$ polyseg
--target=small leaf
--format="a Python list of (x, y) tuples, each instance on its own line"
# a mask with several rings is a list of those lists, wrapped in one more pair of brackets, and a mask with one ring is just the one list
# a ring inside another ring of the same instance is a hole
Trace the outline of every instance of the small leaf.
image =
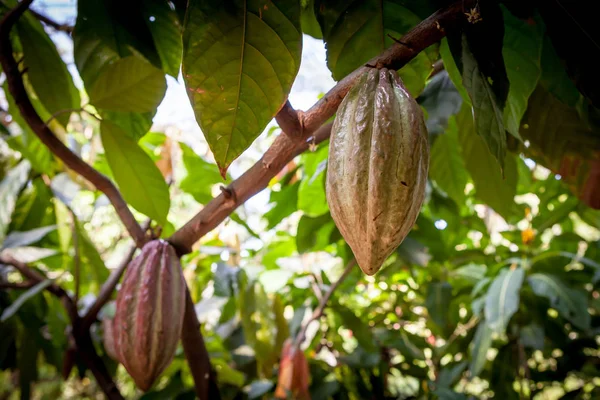
[(459, 128), (459, 136), (465, 165), (471, 176), (476, 190), (476, 196), (505, 218), (515, 215), (515, 208), (514, 197), (516, 193), (518, 177), (518, 172), (514, 155), (508, 154), (505, 159), (504, 178), (500, 171), (494, 158), (482, 138), (473, 131), (473, 121), (471, 113), (465, 105), (457, 117), (457, 124)]
[(100, 114), (102, 118), (116, 124), (134, 140), (139, 141), (142, 137), (148, 133), (152, 125), (152, 122), (155, 112), (138, 113), (126, 112), (108, 111), (102, 110)]
[(442, 329), (446, 328), (449, 313), (448, 306), (452, 298), (452, 286), (447, 282), (434, 282), (428, 284), (427, 295), (425, 302), (425, 306), (427, 307), (428, 313), (432, 320)]
[(107, 66), (102, 70), (89, 92), (91, 103), (98, 108), (111, 111), (142, 113), (155, 111), (166, 91), (166, 82), (163, 72), (142, 59), (134, 56), (130, 56), (117, 61)]
[(506, 136), (503, 119), (503, 110), (502, 103), (497, 97), (487, 77), (481, 71), (464, 37), (463, 38), (462, 49), (463, 75), (463, 83), (471, 98), (474, 116), (476, 133), (482, 138), (492, 154), (503, 169), (506, 155)]
[(520, 298), (520, 291), (524, 277), (524, 270), (521, 268), (510, 269), (505, 267), (494, 280), (489, 288), (486, 296), (484, 313), (485, 311), (486, 324), (493, 332), (501, 334), (505, 332), (507, 326), (513, 314), (518, 310)]
[(534, 90), (541, 75), (541, 69), (540, 64), (543, 40), (541, 23), (528, 23), (517, 18), (505, 11), (504, 13), (505, 29), (503, 55), (510, 84), (509, 91), (504, 112), (504, 118), (506, 130), (519, 139), (519, 129), (521, 120), (527, 108), (528, 99)]
[(430, 169), (430, 177), (434, 179), (439, 186), (443, 190), (458, 204), (465, 204), (465, 188), (469, 177), (461, 153), (458, 135), (458, 128), (455, 117), (451, 117), (445, 134), (439, 135), (436, 139), (431, 150)]
[(212, 190), (213, 186), (223, 181), (216, 166), (205, 160), (197, 154), (187, 145), (180, 143), (180, 147), (182, 151), (182, 159), (187, 175), (183, 178), (179, 184), (179, 188), (185, 192), (193, 196), (196, 201), (202, 204), (206, 204), (213, 199)]
[(0, 242), (4, 239), (6, 231), (11, 221), (11, 217), (20, 191), (27, 181), (28, 179), (30, 168), (30, 163), (26, 160), (20, 162), (18, 165), (10, 169), (4, 178), (0, 183), (0, 199), (3, 199), (0, 203)]
[(20, 247), (25, 246), (36, 243), (44, 237), (50, 232), (56, 230), (56, 225), (52, 225), (34, 229), (29, 231), (23, 232), (14, 231), (9, 234), (5, 239), (1, 246), (0, 245), (0, 250), (8, 248)]
[(325, 186), (328, 146), (322, 144), (316, 152), (311, 153), (307, 153), (302, 156), (303, 166), (303, 175), (298, 192), (298, 209), (302, 211), (307, 215), (311, 217), (318, 217), (328, 212), (329, 210), (325, 193)]
[(177, 79), (181, 63), (182, 55), (182, 27), (176, 12), (172, 9), (167, 2), (159, 0), (147, 0), (142, 2), (142, 13), (147, 26), (153, 37), (155, 46), (162, 63), (163, 71)]
[(301, 182), (294, 182), (296, 183), (286, 185), (280, 191), (271, 191), (270, 199), (270, 203), (275, 203), (275, 205), (268, 211), (264, 214), (264, 218), (268, 221), (267, 229), (271, 229), (276, 226), (286, 217), (297, 211), (298, 195), (298, 190)]
[(493, 331), (483, 320), (479, 325), (476, 331), (471, 352), (471, 360), (469, 366), (470, 374), (474, 377), (479, 375), (483, 369), (487, 360), (487, 353), (491, 346)]
[(245, 379), (245, 375), (229, 366), (225, 360), (217, 358), (211, 358), (210, 360), (213, 367), (217, 375), (217, 378), (220, 384), (224, 384), (233, 385), (239, 387), (243, 386)]
[(573, 289), (567, 286), (558, 278), (550, 274), (538, 273), (534, 273), (528, 277), (529, 284), (534, 292), (539, 296), (545, 297), (550, 301), (550, 305), (557, 310), (559, 314), (579, 328), (585, 330), (590, 328), (591, 317), (587, 309), (588, 305), (587, 296), (584, 291)]
[(47, 279), (40, 282), (23, 293), (14, 301), (9, 306), (5, 308), (0, 317), (0, 322), (4, 322), (15, 314), (24, 303), (31, 298), (36, 295), (42, 292), (46, 288), (50, 286), (53, 282), (53, 280)]
[(225, 3), (219, 0), (190, 0), (188, 6), (184, 34), (183, 76), (196, 117), (214, 155), (223, 176), (230, 163), (238, 157), (259, 135), (285, 102), (299, 68), (301, 52), (300, 5), (297, 0), (270, 1), (246, 0), (233, 3)]
[(435, 75), (429, 82), (424, 90), (419, 96), (417, 100), (420, 105), (425, 108), (427, 117), (426, 125), (430, 136), (440, 134), (444, 132), (448, 126), (449, 119), (461, 109), (462, 99), (460, 94), (453, 83), (447, 71), (445, 70)]
[(296, 245), (299, 253), (322, 250), (330, 244), (330, 236), (335, 228), (335, 225), (329, 213), (313, 218), (303, 214), (299, 222), (296, 237)]
[(101, 136), (107, 159), (117, 183), (126, 201), (139, 211), (161, 224), (165, 224), (170, 205), (169, 189), (159, 170), (146, 153), (116, 125), (106, 121), (101, 122)]
[[(80, 108), (80, 99), (79, 92), (75, 86), (72, 78), (56, 47), (44, 30), (40, 22), (30, 15), (26, 15), (17, 22), (17, 30), (24, 54), (24, 61), (29, 81), (39, 99), (49, 113), (54, 114), (61, 111)], [(57, 114), (56, 118), (63, 126), (68, 122), (71, 111)]]

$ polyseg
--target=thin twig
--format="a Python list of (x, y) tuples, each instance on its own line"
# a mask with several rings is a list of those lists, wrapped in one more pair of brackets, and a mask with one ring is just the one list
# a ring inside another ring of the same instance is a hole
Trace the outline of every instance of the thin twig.
[[(289, 132), (279, 135), (271, 146), (259, 161), (228, 187), (236, 194), (236, 202), (229, 201), (221, 194), (211, 201), (187, 223), (172, 235), (169, 240), (177, 249), (180, 254), (190, 253), (193, 244), (223, 221), (240, 205), (259, 192), (266, 188), (270, 180), (296, 156), (309, 148), (306, 139), (314, 135), (316, 143), (326, 140), (330, 133), (331, 125), (321, 126), (335, 113), (341, 102), (358, 77), (370, 69), (367, 65), (377, 68), (399, 69), (415, 57), (421, 51), (439, 41), (453, 28), (466, 21), (463, 8), (475, 4), (477, 0), (460, 0), (438, 11), (420, 23), (402, 37), (404, 43), (410, 43), (410, 47), (397, 43), (344, 78), (307, 111), (301, 114), (301, 131)], [(280, 113), (289, 113), (289, 108), (285, 105)]]
[(132, 237), (141, 248), (145, 241), (144, 234), (117, 188), (108, 178), (100, 173), (74, 153), (59, 139), (53, 133), (37, 113), (27, 94), (18, 65), (14, 58), (12, 43), (10, 39), (10, 31), (16, 22), (34, 0), (23, 0), (13, 9), (6, 13), (0, 24), (0, 61), (7, 80), (9, 91), (13, 97), (24, 119), (32, 130), (49, 149), (55, 155), (67, 166), (92, 183), (97, 189), (104, 193), (111, 202), (121, 220)]
[(68, 34), (71, 34), (73, 30), (73, 26), (66, 24), (61, 24), (42, 14), (34, 10), (29, 9), (30, 13), (36, 18), (46, 25), (47, 25), (58, 31), (64, 32)]
[(74, 281), (75, 287), (74, 301), (77, 305), (80, 297), (80, 276), (81, 260), (79, 244), (79, 234), (77, 225), (77, 221), (75, 213), (67, 205), (67, 207), (71, 213), (72, 221), (72, 231), (74, 251), (73, 268)]
[(308, 327), (311, 322), (317, 320), (322, 317), (328, 302), (334, 292), (349, 275), (356, 265), (356, 261), (354, 258), (348, 262), (341, 276), (329, 288), (324, 294), (317, 307), (313, 312), (310, 318), (301, 327), (294, 341), (294, 347), (298, 349), (306, 337), (306, 332)]
[(9, 289), (17, 290), (28, 289), (36, 285), (36, 283), (31, 281), (28, 281), (24, 282), (14, 282), (16, 283), (8, 282), (0, 282), (0, 290)]

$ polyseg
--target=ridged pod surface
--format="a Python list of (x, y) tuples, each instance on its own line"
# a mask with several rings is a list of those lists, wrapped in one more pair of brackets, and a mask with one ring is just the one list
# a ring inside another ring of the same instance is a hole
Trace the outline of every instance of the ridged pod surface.
[(429, 149), (427, 132), (420, 107), (410, 95), (395, 71), (372, 69), (361, 76), (340, 105), (333, 125), (329, 151), (326, 192), (331, 214), (342, 235), (351, 248), (361, 269), (368, 275), (372, 275), (378, 271), (386, 259), (404, 239), (414, 225), (424, 199), (429, 161)]
[(116, 312), (113, 325), (115, 354), (141, 390), (147, 391), (173, 359), (181, 333), (185, 308), (185, 295), (186, 287), (179, 260), (173, 247), (163, 240), (153, 240), (146, 244), (139, 255), (129, 264), (121, 288), (118, 293), (116, 303)]

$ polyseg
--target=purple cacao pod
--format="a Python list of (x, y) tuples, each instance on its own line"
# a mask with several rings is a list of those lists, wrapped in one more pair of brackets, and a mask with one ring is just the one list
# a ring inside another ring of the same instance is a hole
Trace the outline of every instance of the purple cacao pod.
[(173, 247), (165, 241), (153, 240), (146, 244), (139, 255), (129, 264), (116, 300), (116, 312), (113, 325), (115, 353), (139, 388), (146, 391), (151, 387), (155, 380), (171, 362), (174, 356), (181, 333), (185, 308), (185, 295), (186, 287), (179, 259)]
[(429, 160), (429, 152), (427, 132), (420, 107), (410, 95), (395, 71), (372, 69), (361, 76), (340, 105), (332, 128), (327, 175), (326, 194), (332, 217), (342, 235), (352, 250), (361, 269), (368, 275), (372, 275), (378, 271), (386, 259), (404, 239), (414, 225), (424, 200)]

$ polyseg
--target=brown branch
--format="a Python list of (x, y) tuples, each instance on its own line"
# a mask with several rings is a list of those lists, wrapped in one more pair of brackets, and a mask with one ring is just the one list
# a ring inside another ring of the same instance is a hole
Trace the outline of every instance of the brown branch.
[(284, 133), (289, 134), (292, 138), (297, 137), (301, 137), (303, 133), (301, 117), (301, 114), (293, 108), (288, 100), (277, 114), (275, 118), (277, 123)]
[[(71, 335), (77, 347), (77, 350), (86, 366), (92, 373), (98, 382), (99, 385), (110, 400), (122, 400), (123, 398), (120, 393), (105, 365), (101, 358), (97, 354), (90, 335), (89, 329), (82, 329), (81, 323), (76, 304), (65, 290), (55, 283), (53, 283), (46, 289), (51, 293), (58, 297), (63, 304), (71, 321), (72, 329)], [(0, 254), (0, 263), (10, 265), (17, 269), (23, 276), (36, 283), (42, 282), (47, 279), (44, 275), (24, 263), (19, 261), (13, 257), (5, 254)]]
[(298, 349), (306, 337), (306, 332), (308, 327), (311, 322), (320, 319), (323, 315), (328, 302), (335, 291), (348, 276), (356, 265), (356, 261), (354, 258), (348, 262), (341, 276), (330, 287), (324, 294), (317, 307), (313, 312), (309, 320), (301, 326), (300, 330), (297, 335), (294, 342), (294, 346)]
[(209, 355), (204, 342), (199, 321), (198, 321), (193, 301), (190, 294), (189, 290), (186, 290), (186, 306), (183, 326), (181, 338), (184, 351), (187, 360), (193, 377), (197, 396), (201, 400), (221, 400), (215, 372), (211, 365)]
[(79, 174), (94, 185), (97, 189), (104, 193), (112, 204), (121, 220), (136, 243), (140, 247), (144, 244), (145, 240), (144, 234), (115, 185), (106, 177), (93, 168), (74, 153), (58, 138), (54, 134), (36, 112), (27, 94), (18, 65), (13, 55), (13, 49), (10, 37), (10, 32), (12, 27), (29, 6), (33, 0), (23, 0), (13, 9), (6, 14), (0, 23), (0, 61), (7, 80), (9, 90), (15, 101), (24, 119), (33, 131), (53, 154), (63, 161), (65, 165)]
[[(325, 127), (326, 131), (318, 130), (336, 111), (343, 99), (358, 77), (370, 68), (365, 65), (357, 69), (342, 80), (307, 111), (301, 114), (299, 127), (292, 122), (287, 126), (287, 122), (279, 122), (289, 120), (291, 106), (284, 106), (276, 118), (278, 122), (295, 131), (291, 132), (284, 129), (285, 134), (279, 135), (261, 159), (228, 187), (235, 195), (235, 202), (220, 195), (210, 202), (186, 224), (173, 234), (169, 240), (181, 254), (190, 253), (192, 245), (204, 235), (213, 229), (240, 205), (265, 188), (270, 180), (290, 161), (307, 148), (306, 141), (313, 133), (318, 139), (315, 143), (327, 139), (330, 131), (330, 126)], [(467, 20), (462, 10), (474, 4), (476, 0), (460, 0), (445, 8), (438, 11), (423, 21), (402, 37), (402, 44), (395, 43), (380, 55), (366, 63), (375, 68), (399, 69), (411, 60), (420, 52), (441, 40), (447, 32)]]
[(10, 289), (17, 290), (29, 289), (36, 285), (36, 283), (31, 281), (27, 281), (23, 282), (14, 282), (16, 283), (8, 282), (0, 282), (0, 290)]
[(47, 16), (40, 13), (34, 10), (29, 9), (29, 12), (36, 18), (46, 25), (47, 25), (58, 31), (64, 32), (68, 34), (72, 33), (74, 27), (70, 25), (66, 24), (61, 24), (55, 21)]

